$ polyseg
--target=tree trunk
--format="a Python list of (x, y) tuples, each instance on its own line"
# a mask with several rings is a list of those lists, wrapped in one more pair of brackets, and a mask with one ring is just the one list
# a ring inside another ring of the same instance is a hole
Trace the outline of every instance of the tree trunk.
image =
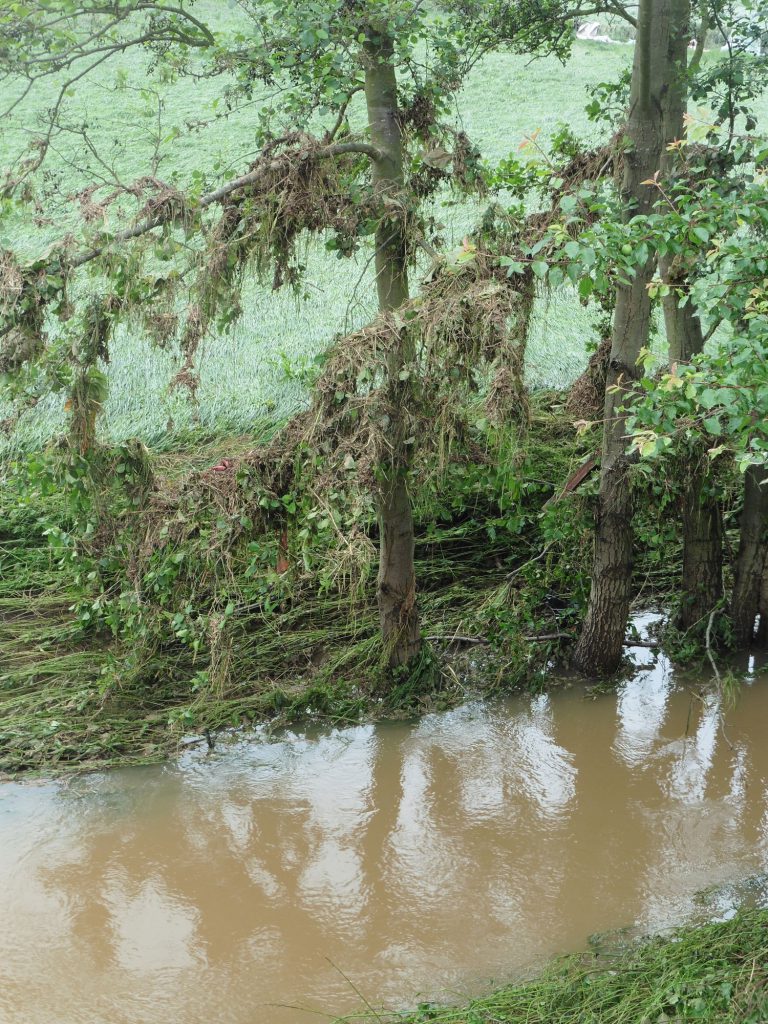
[(697, 30), (695, 50), (690, 62), (691, 71), (699, 68), (704, 53), (709, 26), (709, 0), (699, 0), (698, 5), (698, 12), (699, 22)]
[[(403, 329), (388, 358), (389, 456), (379, 464), (380, 478), (377, 502), (380, 536), (380, 556), (377, 595), (382, 635), (390, 667), (407, 664), (419, 651), (421, 642), (415, 594), (414, 531), (408, 484), (407, 412), (412, 390), (409, 380), (400, 380), (401, 371), (414, 359), (413, 343), (407, 330)], [(375, 267), (379, 310), (386, 311), (397, 309), (409, 299), (404, 214), (398, 205), (404, 185), (402, 134), (399, 114), (392, 39), (384, 32), (372, 26), (367, 32), (365, 91), (371, 143), (383, 156), (373, 162), (372, 179), (379, 198), (388, 198), (392, 205), (392, 215), (381, 220), (375, 235)]]
[(678, 621), (679, 628), (686, 630), (707, 624), (710, 613), (722, 597), (722, 553), (723, 535), (720, 509), (715, 496), (711, 492), (707, 473), (698, 465), (693, 468), (683, 499), (683, 542), (682, 593)]
[[(676, 154), (668, 149), (671, 144), (682, 139), (684, 132), (684, 118), (687, 108), (687, 64), (690, 35), (690, 0), (669, 0), (671, 15), (668, 55), (670, 70), (669, 86), (663, 97), (664, 147), (661, 158), (661, 168), (666, 177), (675, 170)], [(667, 255), (660, 259), (661, 278), (673, 287), (672, 293), (663, 299), (663, 306), (670, 363), (688, 361), (703, 349), (703, 334), (696, 310), (690, 301), (682, 306), (674, 288), (687, 285), (689, 268), (680, 265)]]
[(755, 638), (755, 625), (760, 606), (761, 589), (768, 548), (768, 484), (760, 484), (766, 474), (764, 468), (750, 467), (745, 474), (744, 501), (740, 524), (740, 542), (735, 567), (731, 611), (735, 642), (739, 648), (749, 647)]
[[(587, 674), (606, 674), (616, 670), (620, 662), (631, 597), (633, 547), (632, 524), (632, 499), (623, 415), (618, 410), (632, 399), (625, 389), (632, 388), (639, 375), (637, 363), (641, 348), (649, 341), (650, 301), (647, 286), (654, 274), (656, 258), (652, 255), (629, 283), (618, 285), (605, 399), (605, 420), (596, 524), (594, 562), (589, 607), (575, 654), (575, 664)], [(631, 147), (626, 155), (622, 192), (627, 218), (650, 212), (658, 193), (654, 187), (643, 183), (652, 178), (660, 167), (664, 130), (662, 104), (670, 79), (669, 41), (670, 29), (670, 0), (640, 0), (630, 99), (630, 108), (626, 134)]]
[(765, 558), (760, 594), (759, 603), (759, 623), (756, 633), (755, 642), (757, 646), (763, 650), (768, 649), (768, 557)]
[[(678, 627), (687, 630), (707, 621), (710, 613), (722, 596), (722, 529), (720, 509), (714, 491), (709, 485), (707, 467), (704, 461), (694, 456), (686, 469), (687, 483), (682, 503), (683, 566)], [(688, 89), (688, 47), (691, 36), (691, 0), (671, 0), (672, 21), (669, 44), (669, 54), (672, 76), (664, 101), (664, 148), (661, 165), (666, 178), (674, 172), (677, 153), (667, 147), (683, 138)], [(702, 327), (696, 308), (690, 300), (682, 305), (676, 289), (687, 287), (690, 269), (669, 256), (660, 258), (661, 278), (672, 287), (672, 292), (662, 300), (670, 364), (688, 361), (703, 350), (704, 342)], [(706, 24), (706, 8), (702, 14)]]

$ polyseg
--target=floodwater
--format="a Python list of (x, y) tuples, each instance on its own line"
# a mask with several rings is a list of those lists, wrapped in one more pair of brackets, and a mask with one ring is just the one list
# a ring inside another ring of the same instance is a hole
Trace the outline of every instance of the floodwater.
[(168, 766), (117, 771), (57, 783), (0, 785), (0, 1023), (5, 1024), (261, 1024), (300, 1024), (360, 1008), (362, 999), (395, 1009), (432, 997), (458, 999), (530, 970), (556, 954), (585, 947), (589, 934), (632, 924), (652, 932), (696, 915), (702, 889), (752, 876), (768, 868), (768, 674), (752, 671), (723, 729), (718, 698), (693, 696), (662, 660), (640, 669), (618, 693), (593, 697), (576, 687), (551, 695), (472, 704), (416, 722), (315, 730), (269, 742), (239, 741), (208, 756), (199, 747)]

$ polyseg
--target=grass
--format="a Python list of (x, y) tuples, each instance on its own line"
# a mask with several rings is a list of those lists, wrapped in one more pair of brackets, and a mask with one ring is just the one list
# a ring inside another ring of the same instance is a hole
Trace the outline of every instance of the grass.
[[(167, 384), (178, 367), (177, 354), (159, 350), (137, 332), (123, 331), (111, 350), (110, 392), (102, 422), (103, 435), (114, 441), (136, 436), (153, 445), (170, 443), (168, 436), (197, 429), (219, 435), (250, 430), (254, 419), (284, 419), (305, 402), (306, 390), (300, 374), (338, 331), (365, 323), (374, 311), (372, 273), (365, 267), (367, 252), (355, 261), (339, 261), (317, 242), (307, 246), (307, 296), (299, 302), (289, 293), (274, 294), (254, 281), (246, 289), (243, 318), (228, 335), (207, 340), (198, 362), (202, 380), (195, 408), (181, 394), (169, 394)], [(160, 123), (153, 95), (139, 91), (150, 84), (136, 55), (129, 56), (78, 86), (68, 105), (71, 122), (87, 121), (90, 134), (124, 181), (145, 173), (154, 149), (153, 132), (181, 129), (180, 138), (162, 148), (159, 175), (187, 184), (195, 168), (218, 167), (218, 178), (243, 168), (252, 154), (251, 108), (197, 133), (184, 128), (190, 120), (211, 117), (216, 83), (184, 80), (163, 86)], [(567, 67), (550, 58), (532, 62), (509, 54), (491, 55), (473, 72), (459, 101), (456, 116), (490, 162), (516, 150), (525, 136), (539, 129), (543, 140), (563, 121), (577, 131), (595, 133), (584, 112), (589, 87), (617, 75), (630, 59), (631, 47), (578, 44)], [(528, 376), (533, 386), (565, 386), (581, 370), (594, 318), (567, 288), (539, 300), (529, 349)], [(70, 156), (77, 143), (63, 137), (56, 145), (48, 168), (56, 187), (49, 197), (57, 217), (72, 215), (66, 196), (94, 179), (79, 157)], [(0, 137), (0, 167), (28, 141), (52, 99), (53, 82), (43, 82)], [(25, 449), (39, 447), (63, 425), (62, 398), (53, 397), (25, 415), (13, 443)], [(0, 225), (0, 233), (29, 255), (38, 251), (51, 236), (17, 221)], [(474, 203), (440, 210), (449, 244), (458, 243), (478, 212)], [(125, 83), (117, 90), (114, 77), (119, 68)], [(232, 17), (216, 4), (215, 18)]]
[(705, 1021), (709, 1024), (759, 1024), (768, 1018), (768, 911), (746, 909), (727, 922), (679, 930), (669, 937), (656, 939), (613, 956), (573, 956), (559, 961), (534, 980), (508, 986), (462, 1007), (423, 1006), (413, 1012), (394, 1015), (357, 1015), (344, 1020), (358, 1024), (476, 1024), (663, 1024), (669, 1022)]
[[(211, 666), (207, 656), (194, 660), (189, 652), (175, 649), (132, 652), (104, 635), (80, 632), (69, 609), (84, 593), (51, 559), (48, 549), (27, 543), (18, 552), (0, 544), (0, 566), (3, 570), (0, 610), (0, 772), (83, 769), (157, 761), (175, 754), (184, 735), (269, 721), (277, 725), (299, 720), (355, 721), (372, 713), (378, 717), (445, 706), (463, 698), (465, 691), (456, 673), (422, 690), (418, 677), (404, 680), (383, 698), (377, 697), (376, 682), (380, 645), (376, 607), (370, 599), (352, 610), (348, 597), (314, 594), (267, 617), (257, 612), (242, 616), (234, 627), (228, 651), (231, 669), (225, 685), (196, 684), (199, 672)], [(501, 584), (505, 573), (487, 562), (483, 548), (464, 539), (456, 552), (442, 555), (422, 544), (416, 569), (423, 583), (422, 604), (425, 632), (453, 636), (485, 597)], [(471, 580), (460, 579), (469, 568)]]
[[(184, 554), (185, 573), (155, 597), (149, 576), (143, 576), (140, 622), (118, 618), (119, 636), (72, 613), (78, 604), (90, 615), (94, 600), (135, 590), (131, 566), (157, 570), (175, 548), (157, 547), (158, 563), (139, 555), (154, 508), (151, 501), (138, 517), (124, 519), (133, 546), (118, 549), (125, 566), (92, 583), (77, 578), (83, 564), (62, 558), (44, 536), (49, 522), (67, 530), (69, 505), (61, 492), (39, 495), (17, 481), (0, 496), (0, 772), (63, 770), (158, 760), (174, 754), (183, 735), (265, 721), (281, 722), (320, 718), (337, 721), (415, 712), (459, 702), (468, 694), (535, 682), (550, 653), (548, 645), (527, 643), (523, 635), (536, 631), (536, 601), (558, 585), (534, 560), (529, 587), (509, 598), (509, 571), (528, 563), (539, 542), (541, 504), (561, 485), (589, 442), (575, 435), (565, 418), (538, 410), (526, 439), (524, 473), (531, 482), (512, 503), (492, 471), (466, 480), (459, 464), (437, 493), (424, 486), (415, 505), (417, 528), (416, 570), (423, 630), (430, 638), (483, 633), (490, 623), (496, 646), (469, 647), (476, 669), (468, 668), (469, 655), (437, 640), (432, 646), (441, 667), (429, 653), (422, 670), (382, 686), (381, 645), (372, 578), (367, 579), (362, 596), (348, 592), (342, 580), (322, 590), (320, 569), (305, 573), (299, 552), (291, 550), (294, 571), (276, 579), (249, 573), (251, 533), (229, 542), (217, 525), (221, 510), (203, 485), (197, 493), (189, 471), (216, 463), (223, 452), (248, 451), (248, 437), (229, 438), (179, 451), (150, 454), (165, 522), (176, 521), (164, 502), (195, 528), (174, 542)], [(176, 640), (170, 618), (188, 603), (204, 626), (205, 643), (196, 649)], [(569, 573), (581, 556), (580, 534), (567, 532), (556, 543), (558, 572)], [(232, 611), (221, 629), (222, 593), (232, 602)], [(545, 607), (543, 633), (552, 632), (551, 612)], [(248, 488), (232, 497), (248, 509)], [(110, 563), (109, 547), (100, 553)]]
[[(302, 299), (250, 282), (245, 289), (243, 317), (228, 334), (206, 340), (197, 360), (201, 379), (197, 405), (166, 386), (179, 366), (178, 353), (160, 350), (135, 330), (122, 330), (112, 347), (109, 395), (101, 422), (102, 437), (115, 442), (137, 436), (152, 446), (171, 447), (176, 437), (195, 431), (218, 435), (250, 431), (255, 420), (283, 420), (307, 401), (302, 374), (337, 332), (364, 324), (374, 312), (373, 283), (367, 251), (354, 260), (339, 261), (316, 240), (306, 247), (306, 294)], [(253, 155), (251, 126), (258, 104), (198, 130), (190, 130), (189, 123), (213, 117), (219, 83), (184, 79), (158, 87), (147, 73), (140, 54), (131, 53), (79, 84), (67, 104), (69, 122), (88, 125), (88, 133), (120, 178), (127, 181), (147, 172), (159, 139), (179, 130), (178, 138), (159, 145), (159, 175), (187, 187), (195, 169), (212, 169), (216, 181), (243, 169)], [(472, 72), (457, 103), (456, 117), (490, 162), (516, 151), (524, 137), (538, 131), (542, 143), (563, 123), (588, 139), (596, 133), (583, 110), (593, 85), (616, 78), (631, 60), (631, 46), (576, 43), (571, 60), (564, 66), (553, 58), (535, 60), (506, 53), (491, 54)], [(583, 369), (588, 342), (594, 340), (594, 312), (582, 306), (569, 286), (537, 299), (526, 366), (530, 386), (563, 388)], [(66, 197), (104, 174), (104, 168), (91, 166), (66, 134), (55, 143), (50, 157), (47, 202), (57, 219), (72, 217), (73, 205)], [(10, 161), (39, 130), (53, 96), (54, 82), (45, 79), (0, 136), (0, 166)], [(37, 449), (64, 425), (63, 398), (53, 395), (25, 415), (11, 442), (11, 448)], [(0, 238), (32, 256), (60, 232), (31, 226), (28, 218), (0, 223)], [(479, 210), (475, 203), (439, 208), (448, 244), (458, 244)], [(236, 15), (214, 0), (205, 0), (198, 7), (218, 24)], [(768, 98), (757, 105), (759, 122), (766, 123)]]

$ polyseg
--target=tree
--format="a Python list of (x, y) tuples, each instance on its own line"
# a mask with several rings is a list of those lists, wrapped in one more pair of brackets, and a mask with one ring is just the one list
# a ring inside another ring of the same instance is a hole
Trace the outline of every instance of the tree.
[[(380, 539), (377, 593), (383, 640), (391, 651), (390, 660), (393, 665), (407, 664), (418, 652), (420, 642), (415, 586), (413, 518), (407, 480), (408, 460), (406, 407), (410, 397), (409, 378), (400, 379), (414, 359), (414, 341), (405, 327), (387, 359), (392, 411), (390, 427), (392, 457), (380, 466), (380, 494), (378, 508)], [(365, 90), (371, 141), (382, 157), (373, 164), (372, 182), (377, 198), (397, 203), (405, 183), (403, 156), (403, 131), (393, 59), (394, 43), (387, 30), (374, 26), (365, 46), (367, 60)], [(409, 297), (407, 272), (408, 244), (403, 219), (380, 220), (375, 233), (375, 264), (379, 311), (386, 313), (405, 305)]]
[[(201, 196), (188, 196), (154, 178), (116, 190), (102, 201), (97, 188), (88, 190), (88, 202), (105, 216), (110, 207), (125, 217), (130, 194), (140, 197), (137, 222), (112, 234), (90, 227), (85, 251), (70, 250), (56, 262), (20, 269), (22, 284), (10, 322), (16, 341), (25, 315), (38, 357), (43, 329), (38, 307), (63, 301), (69, 278), (77, 268), (98, 261), (112, 281), (120, 282), (102, 326), (142, 304), (155, 303), (161, 292), (169, 310), (181, 276), (176, 269), (151, 283), (141, 278), (142, 250), (149, 253), (159, 232), (170, 259), (182, 258), (173, 231), (202, 239), (182, 341), (190, 375), (199, 339), (212, 323), (227, 324), (238, 306), (236, 294), (247, 266), (272, 269), (275, 286), (298, 283), (302, 271), (294, 250), (304, 231), (334, 233), (329, 243), (339, 255), (354, 253), (372, 232), (379, 311), (390, 326), (408, 299), (408, 270), (421, 246), (429, 250), (428, 230), (419, 213), (422, 202), (445, 183), (471, 189), (482, 183), (476, 155), (465, 136), (443, 121), (449, 102), (480, 49), (455, 20), (441, 21), (410, 0), (373, 0), (242, 4), (252, 30), (225, 41), (191, 14), (183, 1), (177, 7), (138, 0), (116, 5), (34, 4), (14, 19), (5, 67), (34, 83), (40, 75), (76, 69), (78, 77), (126, 46), (148, 46), (172, 57), (171, 69), (182, 74), (192, 45), (205, 53), (205, 74), (234, 73), (237, 85), (228, 94), (233, 103), (250, 96), (256, 80), (280, 90), (282, 114), (293, 123), (280, 137), (259, 126), (262, 155), (247, 174)], [(376, 365), (370, 388), (384, 397), (378, 423), (385, 423), (371, 476), (379, 522), (380, 554), (378, 596), (383, 640), (390, 665), (408, 664), (421, 646), (415, 592), (413, 524), (409, 493), (414, 389), (413, 368), (418, 338), (405, 322), (388, 337), (385, 365)], [(86, 356), (81, 345), (77, 380), (96, 384), (92, 361), (105, 352), (106, 338)], [(367, 117), (362, 124), (352, 105), (358, 93), (365, 95)], [(27, 363), (7, 340), (6, 365)], [(72, 386), (70, 401), (88, 404), (83, 386)], [(311, 136), (305, 127), (312, 116), (327, 127)], [(33, 30), (49, 41), (42, 50), (29, 37)], [(224, 211), (217, 222), (206, 219), (217, 205)], [(41, 270), (48, 284), (44, 299), (39, 284)], [(60, 112), (56, 106), (49, 126), (53, 130)], [(77, 420), (93, 426), (91, 412)], [(29, 176), (29, 166), (8, 187)]]
[(759, 600), (759, 605), (758, 609), (759, 619), (758, 627), (755, 636), (755, 640), (758, 646), (764, 650), (768, 649), (768, 560), (764, 569)]
[[(666, 158), (662, 169), (673, 190), (675, 177), (688, 174), (707, 174), (716, 169), (722, 175), (732, 170), (732, 148), (737, 115), (745, 116), (747, 126), (755, 125), (749, 102), (762, 89), (764, 70), (747, 56), (763, 14), (760, 2), (739, 10), (724, 10), (729, 5), (700, 3), (696, 50), (688, 66), (688, 42), (691, 36), (689, 0), (675, 0), (673, 13), (672, 58), (675, 74), (667, 96), (665, 115)], [(718, 494), (701, 447), (695, 447), (680, 469), (686, 483), (682, 499), (683, 559), (679, 624), (682, 629), (703, 628), (722, 597), (723, 535)], [(703, 351), (705, 339), (698, 313), (690, 294), (690, 282), (696, 277), (696, 266), (668, 256), (660, 260), (661, 279), (670, 287), (663, 300), (670, 364), (686, 362)], [(684, 144), (685, 130), (684, 120), (689, 93), (715, 107), (715, 124), (729, 124), (729, 134), (719, 145), (700, 146), (701, 154), (686, 160)], [(728, 53), (725, 61), (701, 74), (700, 68), (705, 36), (711, 22), (717, 25), (727, 41)]]
[[(651, 303), (648, 287), (653, 277), (656, 259), (652, 252), (630, 280), (617, 287), (611, 352), (606, 385), (605, 420), (595, 538), (595, 551), (589, 607), (575, 654), (575, 662), (583, 672), (609, 673), (619, 665), (631, 598), (633, 552), (632, 519), (632, 495), (622, 402), (628, 402), (622, 390), (632, 386), (639, 376), (638, 359), (648, 341)], [(626, 135), (630, 148), (626, 154), (622, 193), (627, 219), (650, 212), (657, 198), (652, 182), (660, 166), (664, 135), (663, 112), (664, 96), (672, 77), (669, 49), (672, 13), (669, 0), (640, 0)]]
[[(695, 448), (681, 465), (681, 477), (685, 478), (682, 500), (683, 559), (678, 624), (684, 630), (705, 625), (710, 612), (722, 597), (722, 528), (720, 508), (709, 479), (702, 451)], [(702, 15), (697, 48), (689, 68), (688, 53), (691, 30), (691, 0), (673, 0), (671, 13), (670, 60), (672, 75), (665, 98), (664, 121), (664, 149), (661, 166), (663, 177), (671, 184), (677, 174), (690, 172), (681, 158), (681, 145), (684, 135), (691, 72), (701, 61), (707, 18)], [(670, 365), (687, 362), (704, 349), (704, 336), (698, 312), (688, 293), (688, 284), (693, 269), (668, 253), (659, 260), (660, 277), (670, 288), (662, 300)]]
[(731, 615), (736, 645), (741, 648), (749, 648), (755, 638), (756, 620), (760, 610), (762, 580), (768, 554), (768, 487), (765, 483), (765, 471), (763, 467), (750, 466), (746, 471), (740, 527), (739, 547), (734, 568), (734, 581), (731, 605)]
[[(723, 501), (723, 482), (732, 479), (728, 469), (734, 462), (744, 481), (738, 554), (735, 560), (731, 612), (735, 644), (747, 648), (754, 639), (756, 618), (761, 608), (761, 583), (766, 557), (768, 509), (764, 479), (768, 447), (765, 412), (768, 407), (766, 368), (768, 308), (765, 283), (768, 266), (765, 256), (766, 220), (763, 186), (752, 168), (764, 162), (768, 153), (764, 139), (753, 137), (741, 139), (739, 161), (726, 176), (710, 165), (708, 175), (680, 180), (667, 197), (667, 213), (656, 218), (657, 244), (685, 264), (697, 268), (687, 281), (688, 298), (713, 322), (728, 324), (726, 335), (684, 363), (676, 363), (659, 379), (648, 379), (645, 398), (634, 406), (627, 425), (638, 451), (679, 468), (694, 451), (698, 457), (697, 479), (706, 483), (712, 502)], [(713, 603), (707, 614), (708, 627), (717, 608)]]

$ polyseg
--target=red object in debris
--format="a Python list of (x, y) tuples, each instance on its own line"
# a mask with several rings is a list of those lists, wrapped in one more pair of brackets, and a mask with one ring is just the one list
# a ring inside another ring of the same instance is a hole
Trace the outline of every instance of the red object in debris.
[(561, 497), (576, 490), (580, 485), (592, 472), (596, 468), (598, 461), (598, 455), (592, 455), (574, 472), (566, 483), (559, 497)]
[(279, 545), (279, 551), (276, 564), (276, 572), (281, 574), (288, 570), (290, 566), (288, 558), (288, 532), (285, 528), (280, 536)]
[(232, 460), (227, 458), (223, 458), (220, 463), (215, 466), (210, 470), (213, 472), (224, 472), (228, 470), (233, 464)]
[(546, 508), (560, 500), (566, 495), (575, 491), (583, 482), (597, 467), (600, 455), (599, 449), (595, 454), (589, 456), (573, 474), (569, 478), (560, 491), (560, 492), (550, 497), (545, 503), (543, 507)]

